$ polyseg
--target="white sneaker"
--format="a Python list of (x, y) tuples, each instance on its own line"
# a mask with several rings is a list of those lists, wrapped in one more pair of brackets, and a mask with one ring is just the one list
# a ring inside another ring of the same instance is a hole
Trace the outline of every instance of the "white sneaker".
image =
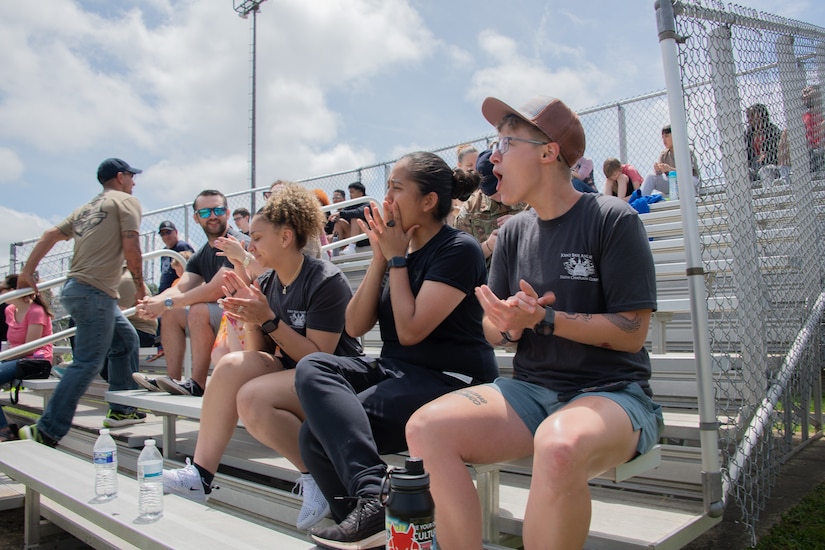
[(164, 490), (165, 493), (173, 493), (194, 501), (204, 502), (209, 498), (205, 491), (201, 476), (197, 469), (187, 457), (185, 467), (180, 469), (170, 470), (164, 469), (162, 473)]
[(300, 530), (307, 530), (319, 522), (330, 513), (329, 504), (310, 474), (301, 474), (300, 478), (297, 482), (292, 492), (303, 495), (303, 503), (299, 513), (296, 526)]

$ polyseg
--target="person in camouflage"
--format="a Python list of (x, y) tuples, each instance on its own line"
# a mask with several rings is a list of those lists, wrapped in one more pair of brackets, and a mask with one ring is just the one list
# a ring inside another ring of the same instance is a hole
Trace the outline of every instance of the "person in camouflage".
[(498, 181), (492, 171), (493, 165), (489, 160), (492, 150), (488, 149), (479, 155), (476, 165), (476, 171), (481, 177), (481, 183), (479, 187), (462, 206), (455, 222), (455, 227), (474, 236), (481, 244), (488, 270), (497, 237), (498, 229), (509, 217), (520, 212), (526, 207), (522, 204), (508, 206), (498, 201), (500, 197), (496, 189)]

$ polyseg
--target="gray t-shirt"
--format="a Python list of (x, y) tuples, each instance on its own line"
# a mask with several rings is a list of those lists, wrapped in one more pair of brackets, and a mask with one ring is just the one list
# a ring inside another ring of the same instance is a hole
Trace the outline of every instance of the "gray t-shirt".
[[(233, 265), (229, 259), (223, 256), (218, 256), (219, 249), (213, 247), (207, 242), (190, 258), (186, 265), (185, 270), (201, 277), (208, 284), (221, 268), (233, 269)], [(229, 227), (226, 234), (235, 238), (239, 241), (246, 247), (250, 241), (250, 237)]]
[[(284, 289), (275, 271), (269, 270), (258, 278), (262, 290), (275, 314), (285, 323), (301, 335), (306, 336), (307, 329), (329, 332), (341, 332), (341, 337), (333, 354), (341, 356), (362, 356), (362, 348), (356, 339), (344, 332), (346, 307), (352, 296), (351, 288), (346, 278), (337, 266), (329, 262), (304, 255), (304, 263), (297, 278)], [(296, 361), (281, 352), (280, 358), (285, 368), (295, 368)]]
[[(635, 210), (622, 200), (602, 195), (584, 194), (574, 206), (561, 217), (549, 221), (540, 220), (534, 210), (524, 212), (510, 219), (500, 230), (488, 284), (499, 298), (513, 296), (519, 289), (519, 279), (525, 279), (541, 297), (547, 290), (555, 293), (557, 302), (552, 306), (556, 311), (585, 314), (612, 313), (642, 309), (656, 309), (656, 290), (654, 264), (645, 229)], [(646, 348), (632, 354), (578, 343), (556, 336), (541, 336), (527, 329), (520, 340), (513, 362), (515, 378), (534, 383), (558, 392), (567, 392), (617, 381), (636, 381), (649, 392), (650, 363)]]

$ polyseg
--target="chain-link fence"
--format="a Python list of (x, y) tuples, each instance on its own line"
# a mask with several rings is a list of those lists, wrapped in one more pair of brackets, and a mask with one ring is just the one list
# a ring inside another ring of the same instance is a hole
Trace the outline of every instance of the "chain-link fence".
[(742, 511), (742, 520), (755, 542), (755, 525), (781, 465), (812, 437), (821, 437), (821, 300), (823, 276), (823, 209), (825, 205), (822, 105), (819, 90), (825, 70), (825, 29), (719, 2), (675, 1), (679, 64), (689, 140), (701, 162), (704, 185), (696, 200), (708, 303), (729, 304), (709, 312), (709, 338), (713, 369), (716, 412), (724, 427), (719, 431), (725, 489)]

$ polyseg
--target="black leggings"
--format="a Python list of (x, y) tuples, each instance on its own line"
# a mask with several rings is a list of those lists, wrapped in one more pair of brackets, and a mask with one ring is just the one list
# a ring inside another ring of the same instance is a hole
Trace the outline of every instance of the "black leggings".
[(342, 521), (355, 504), (354, 499), (338, 499), (334, 497), (359, 497), (378, 494), (387, 468), (380, 455), (407, 450), (405, 427), (407, 420), (419, 407), (444, 394), (467, 385), (448, 375), (392, 359), (377, 359), (366, 357), (341, 357), (323, 353), (312, 353), (297, 364), (295, 386), (306, 418), (299, 435), (301, 455), (310, 472), (328, 501), (336, 522)]

